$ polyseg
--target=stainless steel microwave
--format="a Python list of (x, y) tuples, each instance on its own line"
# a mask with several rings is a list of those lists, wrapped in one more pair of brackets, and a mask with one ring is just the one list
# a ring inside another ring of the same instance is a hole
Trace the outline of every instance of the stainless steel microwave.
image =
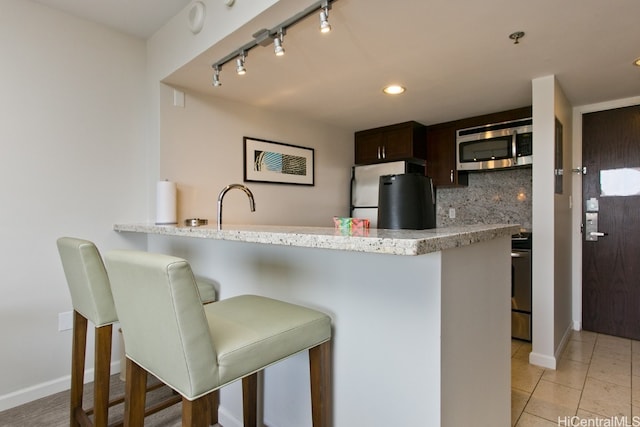
[(523, 119), (464, 129), (457, 130), (456, 135), (457, 161), (457, 169), (462, 171), (499, 169), (533, 165), (532, 136), (532, 118)]

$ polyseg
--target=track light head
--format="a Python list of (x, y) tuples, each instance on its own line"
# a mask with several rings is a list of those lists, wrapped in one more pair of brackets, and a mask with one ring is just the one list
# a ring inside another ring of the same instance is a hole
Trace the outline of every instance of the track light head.
[(245, 61), (245, 54), (246, 53), (242, 52), (236, 61), (236, 71), (238, 75), (244, 75), (246, 74)]
[(274, 52), (276, 56), (282, 56), (285, 54), (285, 50), (283, 46), (282, 47), (284, 36), (284, 30), (280, 29), (277, 36), (273, 38), (274, 46)]
[(282, 43), (279, 38), (275, 38), (277, 39), (274, 39), (274, 52), (276, 56), (283, 56), (285, 52), (284, 48), (282, 47)]
[(321, 10), (320, 15), (320, 31), (323, 33), (327, 33), (331, 31), (331, 26), (328, 21), (328, 8), (326, 7)]
[(219, 78), (220, 70), (219, 66), (217, 65), (215, 66), (214, 67), (214, 71), (212, 83), (214, 87), (218, 87), (222, 85)]

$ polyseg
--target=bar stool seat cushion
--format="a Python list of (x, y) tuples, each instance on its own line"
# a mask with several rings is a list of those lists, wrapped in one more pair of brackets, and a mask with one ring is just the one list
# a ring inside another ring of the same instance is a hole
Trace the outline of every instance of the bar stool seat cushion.
[(253, 295), (241, 295), (204, 307), (212, 339), (218, 355), (219, 374), (219, 383), (222, 385), (254, 372), (296, 353), (315, 346), (331, 338), (330, 318), (323, 313), (293, 304)]

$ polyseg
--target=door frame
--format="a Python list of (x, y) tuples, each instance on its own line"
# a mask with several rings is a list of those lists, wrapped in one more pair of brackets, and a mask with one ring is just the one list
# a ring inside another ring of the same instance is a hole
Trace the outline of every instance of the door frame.
[[(582, 235), (580, 231), (582, 220), (582, 174), (571, 172), (573, 201), (572, 214), (572, 263), (572, 310), (573, 330), (582, 330)], [(580, 106), (573, 108), (573, 134), (572, 138), (573, 150), (572, 169), (582, 169), (582, 140), (583, 114), (631, 106), (640, 105), (640, 96)]]

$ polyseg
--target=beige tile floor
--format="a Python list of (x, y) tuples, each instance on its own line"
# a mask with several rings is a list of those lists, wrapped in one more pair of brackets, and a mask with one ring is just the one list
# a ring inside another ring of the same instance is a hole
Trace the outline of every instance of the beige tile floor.
[(528, 357), (532, 346), (528, 343), (512, 340), (512, 426), (520, 427), (543, 426), (604, 425), (640, 425), (640, 341), (631, 340), (583, 331), (573, 333), (558, 363), (557, 371), (546, 369), (528, 364)]

